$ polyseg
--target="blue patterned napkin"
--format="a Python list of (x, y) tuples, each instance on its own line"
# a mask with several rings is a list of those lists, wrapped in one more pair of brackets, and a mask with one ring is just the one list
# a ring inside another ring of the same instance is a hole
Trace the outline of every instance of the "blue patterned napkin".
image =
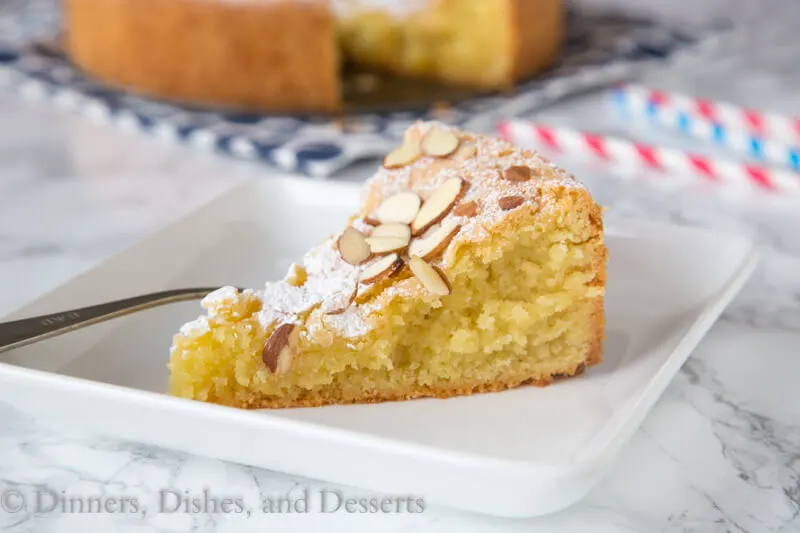
[(61, 55), (36, 45), (57, 35), (60, 22), (57, 0), (0, 0), (0, 86), (8, 86), (25, 97), (49, 101), (60, 107), (78, 112), (92, 119), (208, 150), (215, 150), (236, 157), (262, 161), (288, 171), (324, 178), (360, 159), (380, 156), (395, 146), (402, 132), (416, 120), (433, 118), (478, 131), (489, 131), (498, 117), (520, 116), (565, 96), (631, 78), (644, 62), (664, 59), (681, 47), (696, 42), (705, 32), (669, 29), (648, 21), (618, 16), (593, 16), (573, 11), (569, 13), (566, 47), (561, 62), (548, 73), (523, 84), (512, 94), (478, 97), (443, 109), (411, 112), (363, 113), (335, 120), (328, 118), (301, 118), (242, 113), (226, 113), (158, 102), (106, 87), (86, 77)]

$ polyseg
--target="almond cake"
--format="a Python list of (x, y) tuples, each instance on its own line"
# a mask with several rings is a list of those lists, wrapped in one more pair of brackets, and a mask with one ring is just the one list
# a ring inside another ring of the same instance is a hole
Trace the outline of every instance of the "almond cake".
[(170, 392), (177, 396), (245, 408), (271, 408), (453, 396), (506, 389), (524, 384), (546, 385), (561, 376), (573, 376), (602, 359), (606, 249), (603, 240), (601, 211), (584, 186), (535, 152), (523, 151), (502, 140), (457, 130), (436, 122), (414, 124), (406, 133), (403, 144), (386, 156), (383, 166), (365, 186), (359, 212), (290, 269), (284, 280), (267, 283), (263, 290), (218, 289), (201, 302), (206, 314), (184, 326), (175, 337), (170, 359)]
[(377, 70), (489, 89), (504, 89), (551, 66), (562, 47), (565, 14), (562, 0), (64, 0), (65, 44), (71, 60), (89, 74), (105, 82), (169, 100), (257, 110), (333, 112), (343, 108), (341, 66), (347, 62)]

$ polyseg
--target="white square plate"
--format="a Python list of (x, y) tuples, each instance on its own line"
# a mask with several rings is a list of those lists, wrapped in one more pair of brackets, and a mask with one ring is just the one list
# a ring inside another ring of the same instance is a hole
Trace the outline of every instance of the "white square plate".
[[(416, 494), (432, 502), (498, 515), (523, 517), (558, 511), (583, 497), (603, 473), (709, 327), (745, 281), (758, 259), (752, 243), (738, 236), (639, 222), (607, 223), (607, 243), (610, 250), (605, 361), (579, 377), (545, 388), (527, 387), (504, 392), (449, 399), (272, 411), (245, 411), (166, 396), (168, 376), (166, 365), (171, 338), (180, 325), (200, 314), (197, 302), (176, 304), (133, 315), (0, 355), (0, 398), (32, 412), (123, 438), (392, 494)], [(162, 289), (227, 284), (257, 287), (284, 274), (290, 262), (343, 223), (358, 201), (355, 186), (286, 178), (245, 185), (18, 311), (15, 317), (47, 313)]]

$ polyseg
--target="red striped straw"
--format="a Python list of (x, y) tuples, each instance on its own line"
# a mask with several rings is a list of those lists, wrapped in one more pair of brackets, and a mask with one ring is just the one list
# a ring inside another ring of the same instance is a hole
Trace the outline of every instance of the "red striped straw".
[(692, 174), (706, 180), (722, 184), (737, 185), (747, 184), (775, 192), (800, 193), (800, 174), (788, 171), (764, 167), (744, 162), (684, 152), (676, 149), (657, 147), (614, 137), (605, 136), (537, 123), (517, 120), (503, 120), (497, 126), (499, 135), (507, 140), (525, 148), (541, 146), (568, 154), (584, 156), (610, 163), (637, 167), (681, 175)]
[(696, 120), (708, 122), (728, 128), (732, 131), (738, 130), (765, 139), (769, 139), (795, 145), (800, 143), (800, 118), (762, 111), (756, 109), (738, 106), (731, 103), (700, 98), (658, 90), (636, 85), (620, 85), (615, 90), (618, 97), (634, 108), (646, 109), (653, 115), (664, 113), (671, 115), (678, 113), (684, 113)]

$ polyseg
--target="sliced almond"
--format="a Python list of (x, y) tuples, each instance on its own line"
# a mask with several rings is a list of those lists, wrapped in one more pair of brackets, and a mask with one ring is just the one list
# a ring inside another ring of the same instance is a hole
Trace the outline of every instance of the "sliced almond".
[(406, 140), (403, 145), (402, 145), (391, 152), (385, 157), (383, 165), (388, 169), (392, 169), (401, 168), (412, 163), (418, 159), (422, 154), (419, 141), (417, 140)]
[(525, 200), (523, 196), (516, 195), (502, 197), (498, 200), (498, 204), (502, 210), (507, 211), (515, 208), (523, 204)]
[(462, 144), (453, 156), (453, 158), (460, 161), (464, 161), (473, 158), (477, 153), (477, 147), (472, 144)]
[(289, 370), (293, 356), (292, 347), (299, 335), (300, 329), (293, 324), (282, 324), (275, 329), (267, 341), (262, 353), (262, 359), (269, 370), (273, 373), (284, 373)]
[(434, 294), (441, 296), (446, 296), (451, 294), (451, 287), (449, 282), (441, 269), (431, 266), (418, 256), (412, 256), (409, 262), (409, 267), (425, 289)]
[(415, 219), (420, 209), (421, 201), (418, 195), (412, 192), (404, 192), (393, 195), (384, 200), (375, 212), (375, 218), (382, 223), (398, 223), (409, 224)]
[(382, 255), (388, 253), (401, 251), (409, 245), (410, 237), (398, 237), (388, 236), (386, 237), (370, 237), (366, 239), (372, 253), (378, 255)]
[(290, 333), (287, 344), (286, 345), (279, 355), (277, 369), (277, 373), (282, 374), (288, 372), (291, 366), (295, 353), (295, 348), (302, 329), (296, 326)]
[(520, 165), (518, 166), (512, 166), (506, 169), (503, 175), (506, 180), (514, 182), (524, 182), (530, 180), (532, 176), (532, 171), (529, 167)]
[(444, 271), (441, 267), (434, 265), (430, 265), (437, 273), (445, 284), (447, 288), (448, 294), (452, 293), (452, 286), (449, 279)]
[(359, 280), (362, 283), (368, 284), (373, 283), (390, 275), (398, 271), (403, 265), (402, 261), (396, 253), (393, 253), (380, 258), (362, 270)]
[(410, 229), (407, 224), (397, 223), (389, 223), (387, 224), (382, 224), (376, 227), (371, 233), (370, 237), (386, 237), (411, 238), (411, 233)]
[(460, 143), (459, 139), (455, 134), (450, 131), (438, 128), (435, 128), (428, 131), (422, 138), (420, 144), (422, 152), (426, 155), (436, 157), (446, 157), (454, 153), (457, 149)]
[(372, 253), (364, 235), (359, 231), (352, 227), (348, 227), (337, 240), (337, 246), (342, 259), (346, 262), (352, 265), (359, 265), (368, 259)]
[(414, 235), (418, 235), (434, 224), (442, 220), (454, 205), (464, 189), (466, 182), (459, 178), (450, 178), (437, 188), (425, 202), (417, 215), (411, 223), (411, 230)]
[(329, 315), (335, 315), (344, 313), (355, 300), (358, 292), (358, 284), (356, 283), (353, 287), (351, 292), (347, 293), (343, 293), (334, 298), (333, 300), (322, 305), (324, 312)]
[(443, 251), (452, 239), (459, 231), (460, 227), (457, 223), (450, 221), (446, 221), (439, 227), (432, 231), (429, 235), (424, 238), (418, 238), (413, 241), (409, 248), (409, 254), (413, 256), (417, 256), (427, 261)]
[(363, 218), (363, 222), (369, 225), (373, 226), (377, 226), (381, 224), (381, 222), (375, 218), (375, 214)]
[(454, 208), (453, 213), (455, 216), (474, 217), (479, 213), (479, 209), (478, 205), (476, 201), (469, 201), (458, 205)]

